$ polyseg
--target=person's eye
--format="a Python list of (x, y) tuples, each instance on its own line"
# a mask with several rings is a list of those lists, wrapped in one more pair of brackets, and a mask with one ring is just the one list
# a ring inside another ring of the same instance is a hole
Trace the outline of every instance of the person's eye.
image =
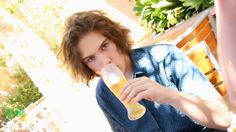
[(107, 41), (106, 43), (102, 44), (101, 48), (102, 50), (106, 50), (108, 46), (108, 45)]
[(90, 56), (92, 57), (88, 57), (86, 60), (86, 63), (90, 63), (94, 61), (95, 59), (95, 57), (94, 56)]

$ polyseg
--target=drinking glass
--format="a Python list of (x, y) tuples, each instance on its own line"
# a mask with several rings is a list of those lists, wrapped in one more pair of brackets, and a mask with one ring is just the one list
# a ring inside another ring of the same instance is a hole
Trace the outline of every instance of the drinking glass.
[[(142, 105), (140, 103), (125, 103), (125, 102), (120, 100), (120, 93), (122, 89), (127, 81), (125, 77), (118, 67), (114, 64), (108, 64), (104, 66), (101, 71), (101, 75), (104, 81), (107, 86), (122, 103), (125, 107), (127, 110), (128, 114), (128, 118), (131, 120), (136, 120), (140, 118), (145, 114), (146, 110), (146, 108)], [(132, 100), (130, 101), (132, 102)]]

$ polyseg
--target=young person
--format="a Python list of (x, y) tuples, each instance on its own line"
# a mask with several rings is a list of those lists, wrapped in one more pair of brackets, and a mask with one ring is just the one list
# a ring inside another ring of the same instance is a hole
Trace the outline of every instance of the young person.
[(146, 107), (146, 114), (138, 120), (132, 121), (128, 119), (126, 109), (105, 84), (101, 78), (96, 89), (96, 95), (97, 101), (109, 122), (113, 131), (119, 131), (124, 132), (129, 131), (136, 132), (141, 131), (148, 132), (153, 131), (162, 132), (182, 132), (215, 131), (226, 131), (231, 122), (227, 107), (225, 106), (221, 97), (213, 87), (206, 77), (197, 69), (187, 56), (173, 45), (163, 44), (155, 45), (131, 50), (132, 41), (129, 36), (129, 30), (123, 26), (106, 17), (104, 13), (99, 11), (86, 11), (72, 14), (67, 20), (61, 47), (61, 51), (64, 59), (64, 63), (70, 71), (73, 78), (88, 84), (90, 80), (97, 76), (100, 76), (102, 67), (107, 64), (112, 63), (118, 66), (128, 80), (121, 93), (122, 100), (129, 102), (131, 98), (142, 104)]

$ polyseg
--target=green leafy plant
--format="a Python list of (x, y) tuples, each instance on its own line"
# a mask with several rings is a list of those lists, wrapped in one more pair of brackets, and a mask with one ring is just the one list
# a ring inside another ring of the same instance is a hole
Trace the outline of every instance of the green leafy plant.
[(13, 75), (13, 77), (16, 81), (15, 90), (16, 88), (17, 92), (16, 95), (12, 96), (14, 95), (8, 96), (8, 97), (6, 101), (2, 103), (1, 107), (3, 114), (4, 120), (8, 121), (15, 117), (16, 116), (23, 116), (24, 114), (24, 109), (31, 103), (36, 101), (43, 96), (42, 95), (42, 94), (27, 75), (24, 70), (20, 67), (16, 67), (15, 71), (17, 72)]
[(140, 24), (146, 27), (151, 29), (157, 33), (163, 32), (173, 26), (182, 21), (187, 19), (193, 15), (213, 5), (214, 4), (214, 0), (136, 0), (136, 4), (134, 8), (134, 10), (137, 16), (140, 16)]

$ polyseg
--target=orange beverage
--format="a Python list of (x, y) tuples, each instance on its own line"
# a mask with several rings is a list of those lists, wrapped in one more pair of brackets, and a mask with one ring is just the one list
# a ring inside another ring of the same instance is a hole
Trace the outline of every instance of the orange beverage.
[[(106, 84), (118, 99), (120, 100), (120, 93), (122, 89), (127, 81), (122, 72), (113, 64), (109, 64), (105, 66), (104, 67), (102, 70), (102, 77), (103, 79)], [(123, 105), (124, 105), (127, 110), (128, 114), (128, 118), (131, 120), (136, 120), (143, 116), (145, 114), (146, 108), (140, 104), (138, 103), (126, 103), (123, 101), (121, 101)]]

